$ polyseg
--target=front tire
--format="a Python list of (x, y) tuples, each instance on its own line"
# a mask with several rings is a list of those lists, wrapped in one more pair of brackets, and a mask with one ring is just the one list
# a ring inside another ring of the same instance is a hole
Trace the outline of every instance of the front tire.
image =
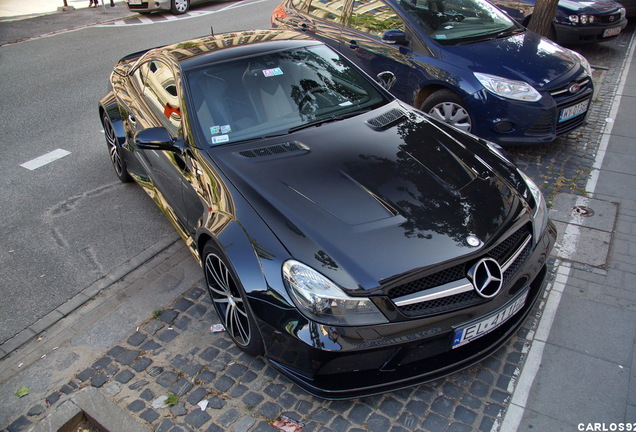
[(120, 145), (113, 125), (107, 113), (103, 113), (102, 121), (106, 142), (112, 165), (118, 178), (124, 183), (132, 182), (133, 180), (127, 170), (127, 166), (123, 155), (123, 151)]
[(190, 1), (188, 0), (172, 0), (171, 7), (171, 12), (176, 15), (182, 14), (186, 13), (189, 9), (190, 5)]
[(207, 287), (215, 309), (228, 334), (236, 345), (245, 352), (253, 356), (261, 355), (264, 351), (263, 343), (253, 315), (247, 301), (245, 293), (237, 276), (220, 251), (210, 242), (204, 247), (203, 256), (203, 266)]
[(461, 98), (457, 94), (450, 90), (446, 89), (442, 89), (435, 92), (421, 104), (420, 109), (435, 118), (441, 121), (451, 125), (463, 131), (470, 132), (472, 127), (472, 122), (471, 117)]

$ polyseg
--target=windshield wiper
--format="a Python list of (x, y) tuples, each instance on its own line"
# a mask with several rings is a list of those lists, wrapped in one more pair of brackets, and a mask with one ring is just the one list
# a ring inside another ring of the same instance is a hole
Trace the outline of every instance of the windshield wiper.
[(358, 110), (352, 112), (326, 117), (319, 119), (300, 125), (288, 129), (288, 133), (292, 133), (307, 128), (316, 126), (320, 126), (325, 123), (343, 120), (347, 118), (353, 117), (368, 111), (371, 109), (369, 108), (366, 108)]

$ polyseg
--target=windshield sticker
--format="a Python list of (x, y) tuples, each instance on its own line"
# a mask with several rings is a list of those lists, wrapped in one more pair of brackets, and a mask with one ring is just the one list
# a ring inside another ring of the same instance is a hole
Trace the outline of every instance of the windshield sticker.
[(221, 136), (216, 136), (212, 137), (212, 143), (215, 144), (224, 143), (229, 141), (229, 135), (219, 135)]
[(269, 69), (264, 69), (263, 72), (264, 76), (269, 77), (281, 75), (283, 75), (283, 71), (278, 67), (277, 68)]
[(231, 126), (229, 125), (216, 125), (210, 127), (210, 131), (211, 135), (226, 134), (231, 132)]

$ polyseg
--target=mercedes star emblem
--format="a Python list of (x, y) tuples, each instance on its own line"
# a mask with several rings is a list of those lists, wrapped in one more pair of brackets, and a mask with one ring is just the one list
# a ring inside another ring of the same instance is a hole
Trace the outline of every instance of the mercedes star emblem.
[(472, 266), (468, 272), (467, 276), (473, 285), (478, 294), (485, 298), (491, 298), (498, 294), (503, 284), (503, 276), (501, 268), (497, 261), (488, 257), (482, 259)]

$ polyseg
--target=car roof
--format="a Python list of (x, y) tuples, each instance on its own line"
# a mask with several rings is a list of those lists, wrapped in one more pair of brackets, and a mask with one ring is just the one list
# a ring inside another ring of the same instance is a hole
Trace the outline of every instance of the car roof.
[(300, 32), (285, 30), (252, 30), (248, 31), (233, 32), (207, 36), (177, 43), (152, 50), (148, 54), (152, 55), (159, 54), (170, 57), (179, 62), (182, 70), (194, 68), (201, 64), (243, 57), (249, 57), (263, 53), (322, 44), (321, 43)]

